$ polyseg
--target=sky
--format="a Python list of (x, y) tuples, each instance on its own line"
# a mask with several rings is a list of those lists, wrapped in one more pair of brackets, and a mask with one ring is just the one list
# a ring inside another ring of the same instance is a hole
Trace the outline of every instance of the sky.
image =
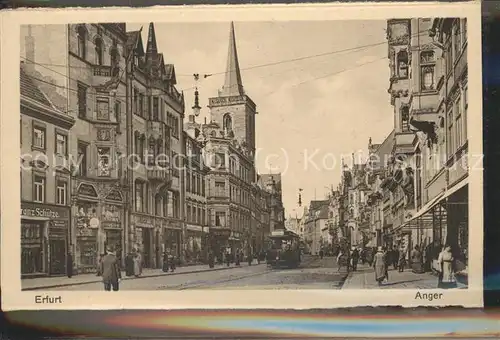
[[(369, 137), (376, 143), (381, 143), (393, 128), (393, 110), (387, 90), (389, 85), (389, 70), (385, 33), (386, 21), (350, 21), (235, 22), (236, 43), (245, 93), (257, 104), (256, 129), (256, 166), (259, 173), (282, 173), (283, 185), (283, 201), (287, 216), (302, 215), (304, 205), (315, 199), (324, 199), (330, 188), (339, 185), (341, 157), (348, 164), (352, 164), (351, 154), (355, 153), (357, 159), (366, 155)], [(209, 121), (208, 98), (217, 96), (217, 90), (223, 86), (228, 49), (230, 22), (224, 23), (154, 23), (159, 52), (163, 52), (166, 63), (174, 64), (177, 77), (177, 88), (184, 91), (187, 116), (193, 103), (195, 81), (192, 74), (215, 74), (198, 82), (202, 114), (197, 119), (201, 122), (206, 116)], [(143, 41), (146, 48), (149, 23), (127, 24), (127, 30), (135, 30), (143, 26)], [(299, 188), (302, 189), (302, 208), (297, 205)]]

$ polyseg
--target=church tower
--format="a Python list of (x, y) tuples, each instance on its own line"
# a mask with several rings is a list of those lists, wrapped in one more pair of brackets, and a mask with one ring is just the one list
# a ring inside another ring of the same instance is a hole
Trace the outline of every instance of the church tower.
[(217, 97), (210, 98), (209, 101), (211, 120), (219, 125), (224, 131), (226, 135), (232, 136), (239, 141), (245, 143), (248, 149), (255, 155), (255, 125), (256, 105), (245, 93), (243, 86), (236, 46), (236, 41), (234, 27), (234, 23), (231, 22), (230, 29), (228, 53), (227, 64), (224, 84)]

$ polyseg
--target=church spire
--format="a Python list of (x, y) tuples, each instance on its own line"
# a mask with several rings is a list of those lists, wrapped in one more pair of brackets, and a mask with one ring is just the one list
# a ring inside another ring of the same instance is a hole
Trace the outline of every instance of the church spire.
[(231, 22), (230, 30), (229, 43), (227, 65), (225, 76), (225, 82), (221, 92), (220, 93), (221, 96), (239, 96), (244, 95), (244, 93), (241, 76), (236, 46), (236, 42), (234, 28), (234, 24), (235, 23)]
[(149, 26), (148, 38), (147, 43), (146, 53), (149, 54), (157, 54), (158, 52), (157, 44), (156, 39), (154, 25), (153, 23), (150, 23)]

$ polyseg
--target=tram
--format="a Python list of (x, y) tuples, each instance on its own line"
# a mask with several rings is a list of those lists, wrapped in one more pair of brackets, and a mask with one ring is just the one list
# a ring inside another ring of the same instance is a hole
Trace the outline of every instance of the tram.
[(270, 240), (270, 248), (267, 254), (267, 265), (273, 268), (297, 268), (301, 261), (301, 256), (300, 237), (294, 232), (287, 230), (276, 230), (278, 231), (273, 231), (269, 238)]

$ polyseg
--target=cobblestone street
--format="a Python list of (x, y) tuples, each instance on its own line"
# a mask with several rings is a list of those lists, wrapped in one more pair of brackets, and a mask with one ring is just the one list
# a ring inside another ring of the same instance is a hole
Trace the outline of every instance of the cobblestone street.
[[(388, 274), (389, 280), (380, 287), (376, 281), (373, 268), (366, 265), (358, 266), (358, 271), (351, 273), (343, 285), (342, 289), (437, 289), (438, 277), (430, 273), (417, 274), (412, 272), (411, 269), (406, 269), (403, 273), (393, 269), (390, 269)], [(458, 288), (464, 289), (467, 288), (465, 285), (459, 284)]]

